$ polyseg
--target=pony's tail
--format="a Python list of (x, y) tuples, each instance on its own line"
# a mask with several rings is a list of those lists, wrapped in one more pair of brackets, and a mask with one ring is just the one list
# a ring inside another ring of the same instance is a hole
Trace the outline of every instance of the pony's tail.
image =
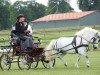
[(52, 40), (49, 44), (45, 49), (46, 50), (53, 50), (54, 44), (56, 40)]

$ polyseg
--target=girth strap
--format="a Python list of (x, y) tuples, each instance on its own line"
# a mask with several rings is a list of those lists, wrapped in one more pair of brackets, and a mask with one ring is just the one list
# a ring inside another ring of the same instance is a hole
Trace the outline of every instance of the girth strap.
[(76, 53), (78, 53), (78, 51), (76, 45), (76, 37), (77, 37), (76, 35), (73, 39), (72, 44), (73, 48), (74, 48)]
[(87, 44), (83, 44), (82, 42), (82, 38), (81, 37), (80, 45), (78, 46), (76, 46), (76, 40), (77, 36), (75, 36), (72, 42), (72, 45), (75, 50), (76, 53), (78, 53), (78, 48), (83, 47), (88, 47), (88, 45)]

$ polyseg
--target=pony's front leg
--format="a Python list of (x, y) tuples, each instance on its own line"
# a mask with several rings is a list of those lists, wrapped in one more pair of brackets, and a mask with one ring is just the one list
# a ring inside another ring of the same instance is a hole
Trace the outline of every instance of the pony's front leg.
[(50, 66), (48, 67), (51, 69), (55, 68), (53, 66), (53, 59), (51, 59), (49, 63)]
[(90, 62), (88, 56), (86, 54), (85, 58), (86, 56), (86, 63), (87, 67), (90, 67)]
[(58, 57), (60, 58), (60, 59), (63, 63), (66, 68), (67, 66), (67, 62), (62, 58), (66, 55), (62, 55)]
[(78, 53), (86, 58), (86, 66), (89, 67), (90, 65), (89, 59), (86, 52), (86, 47), (81, 47), (78, 49)]
[(80, 53), (77, 58), (75, 66), (78, 68), (79, 68), (79, 62), (81, 57)]

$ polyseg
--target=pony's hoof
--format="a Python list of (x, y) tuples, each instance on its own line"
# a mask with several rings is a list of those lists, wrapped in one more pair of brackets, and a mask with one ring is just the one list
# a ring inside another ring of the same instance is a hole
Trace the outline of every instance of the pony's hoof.
[(91, 66), (87, 65), (87, 69), (88, 68)]
[(85, 65), (89, 68), (90, 66), (90, 64)]
[(50, 69), (53, 69), (55, 67), (50, 67)]
[(79, 68), (79, 65), (77, 64), (74, 65), (76, 66), (74, 67)]
[(65, 67), (67, 67), (67, 64), (64, 64)]

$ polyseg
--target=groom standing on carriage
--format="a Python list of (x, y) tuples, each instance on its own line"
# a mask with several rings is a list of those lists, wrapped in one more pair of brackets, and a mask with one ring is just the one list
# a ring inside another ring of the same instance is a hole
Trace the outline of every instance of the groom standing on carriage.
[(20, 42), (21, 48), (21, 50), (30, 50), (31, 49), (32, 51), (33, 47), (33, 43), (32, 36), (31, 38), (28, 34), (31, 32), (28, 30), (28, 24), (27, 24), (25, 16), (22, 14), (17, 17), (17, 22), (15, 24), (15, 30), (12, 32), (18, 37), (17, 41)]

